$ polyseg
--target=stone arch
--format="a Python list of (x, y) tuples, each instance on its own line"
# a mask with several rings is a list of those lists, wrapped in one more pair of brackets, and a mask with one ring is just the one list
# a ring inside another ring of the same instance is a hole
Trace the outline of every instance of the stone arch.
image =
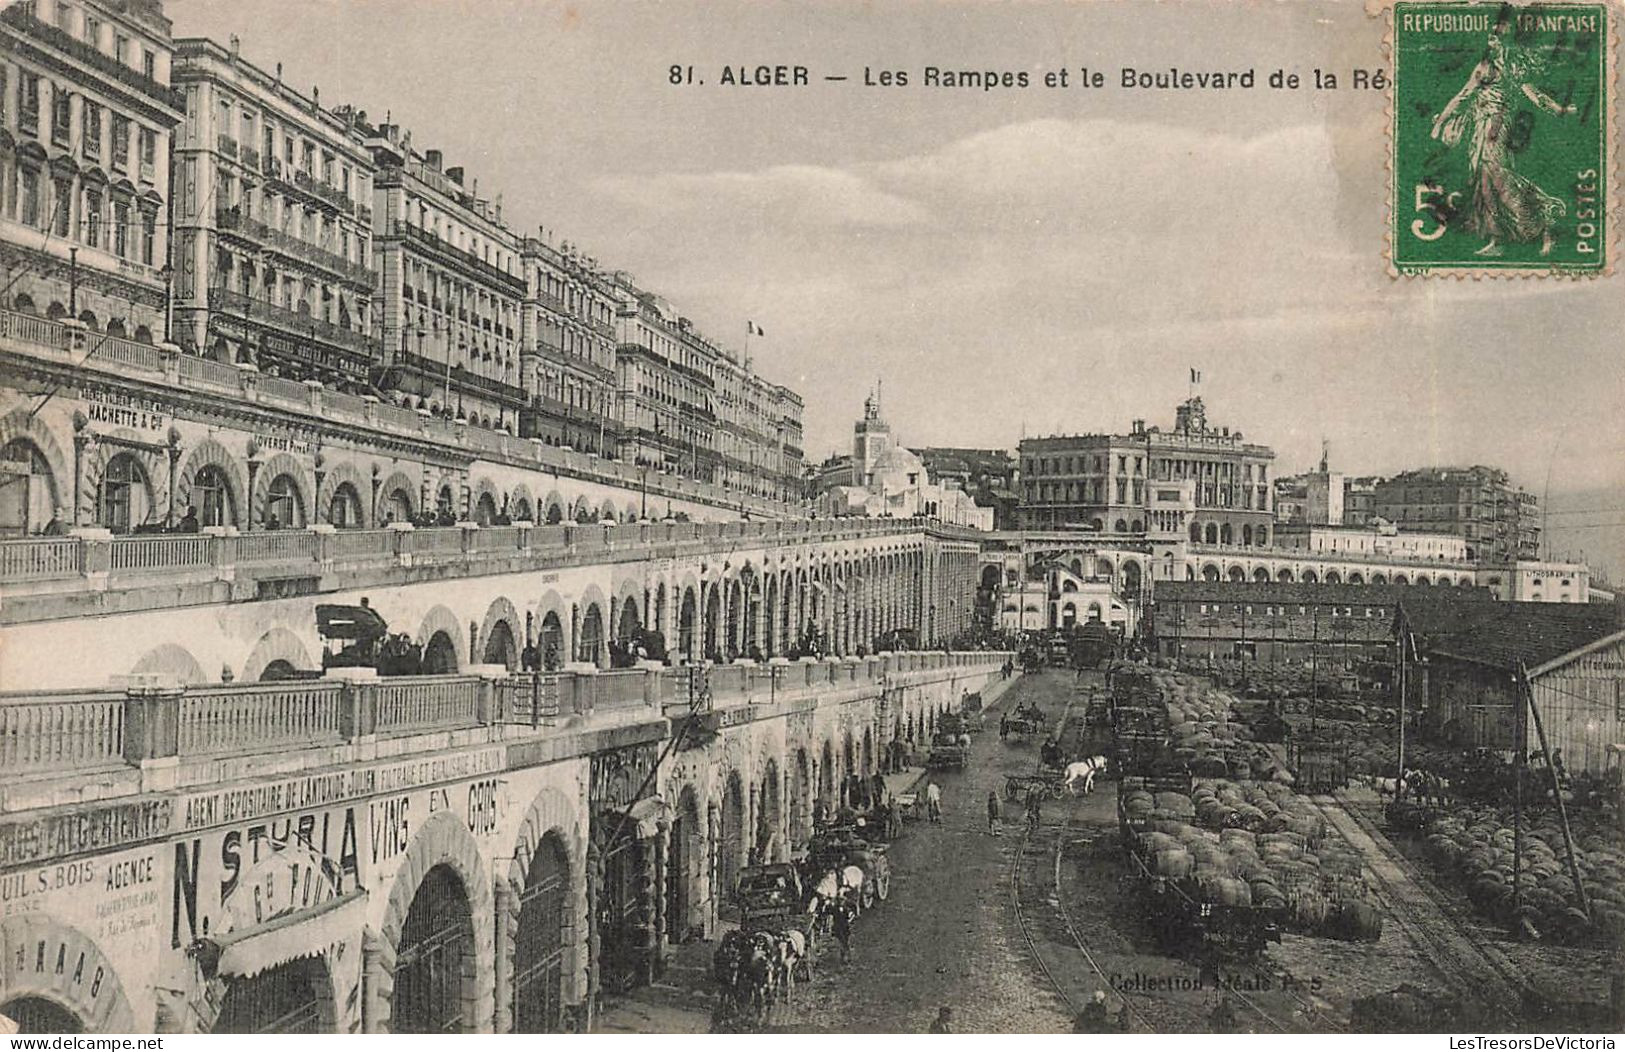
[(514, 486), (509, 495), (510, 516), (514, 522), (531, 521), (538, 514), (535, 499), (528, 485), (523, 481)]
[(606, 498), (601, 504), (599, 508), (599, 517), (601, 520), (605, 518), (615, 519), (618, 518), (614, 504), (612, 500)]
[[(133, 1012), (115, 963), (102, 952), (96, 942), (82, 932), (43, 913), (25, 913), (0, 920), (0, 945), (12, 950), (13, 965), (0, 972), (0, 1006), (25, 998), (38, 998), (73, 1014), (86, 1034), (137, 1032)], [(55, 964), (59, 960), (65, 963), (60, 970)]]
[(1387, 584), (1387, 580), (1384, 574), (1379, 572), (1372, 575), (1371, 582), (1373, 585), (1380, 586)]
[(410, 905), (427, 875), (437, 866), (445, 865), (458, 877), (468, 901), (474, 947), (471, 975), (464, 974), (462, 985), (464, 1032), (483, 1031), (493, 1018), (494, 984), (492, 965), (494, 961), (493, 887), (473, 835), (454, 811), (439, 811), (428, 816), (409, 845), (394, 878), (378, 933), (377, 946), (381, 966), (372, 996), (377, 999), (369, 1016), (378, 1021), (378, 1029), (388, 1033), (398, 951)]
[(1259, 583), (1265, 583), (1269, 581), (1269, 572), (1267, 568), (1261, 566), (1254, 569), (1252, 576), (1253, 581)]
[(469, 515), (470, 519), (483, 526), (493, 525), (503, 506), (502, 495), (488, 478), (481, 478), (474, 486), (470, 496), (470, 504)]
[(332, 504), (335, 494), (342, 485), (349, 484), (359, 499), (362, 520), (359, 525), (363, 528), (370, 528), (377, 520), (371, 517), (370, 505), (370, 481), (353, 461), (343, 460), (327, 466), (320, 490), (317, 496), (314, 521), (326, 523), (330, 521)]
[(560, 524), (568, 518), (569, 506), (559, 491), (555, 489), (548, 492), (546, 496), (542, 501), (538, 511), (538, 523), (550, 525)]
[(1405, 585), (1409, 583), (1405, 574), (1395, 574), (1393, 578), (1393, 583), (1396, 585)]
[(37, 449), (51, 472), (56, 502), (64, 506), (70, 525), (73, 520), (72, 509), (66, 507), (73, 485), (73, 460), (57, 442), (50, 429), (45, 426), (38, 415), (31, 415), (26, 407), (14, 410), (0, 417), (0, 449), (17, 440), (25, 440)]
[(1341, 575), (1337, 569), (1327, 570), (1323, 581), (1328, 584), (1338, 584), (1342, 583)]
[(762, 862), (778, 862), (787, 859), (785, 808), (783, 780), (777, 760), (770, 755), (764, 762), (757, 762), (761, 771), (760, 790), (752, 846), (755, 856)]
[(1319, 577), (1315, 570), (1311, 569), (1307, 569), (1302, 572), (1300, 579), (1302, 583), (1311, 584), (1319, 583)]
[[(100, 499), (103, 482), (109, 466), (114, 460), (122, 456), (129, 456), (140, 469), (145, 490), (146, 515), (141, 522), (131, 522), (131, 527), (148, 522), (160, 509), (159, 498), (167, 472), (167, 464), (151, 451), (141, 446), (132, 446), (104, 439), (88, 451), (82, 462), (83, 473), (78, 498), (80, 507), (88, 510), (88, 521), (97, 522), (101, 514)], [(130, 437), (121, 432), (114, 433), (118, 437)]]
[(146, 652), (131, 669), (131, 675), (156, 674), (174, 676), (180, 684), (189, 686), (211, 682), (198, 661), (187, 649), (175, 643), (165, 643)]
[(588, 521), (592, 509), (587, 497), (583, 494), (578, 496), (571, 504), (566, 520), (573, 523), (583, 523)]
[(405, 472), (396, 470), (386, 477), (377, 489), (377, 501), (373, 513), (373, 522), (382, 524), (391, 513), (393, 502), (397, 493), (401, 495), (409, 515), (418, 513), (420, 504), (417, 486)]
[(1361, 585), (1365, 583), (1363, 576), (1359, 571), (1351, 572), (1348, 578), (1348, 583), (1352, 585)]
[(1201, 579), (1207, 581), (1217, 581), (1221, 579), (1222, 575), (1218, 566), (1213, 563), (1207, 563), (1202, 566), (1201, 573)]
[(263, 463), (257, 474), (252, 501), (252, 523), (259, 524), (265, 523), (271, 485), (280, 476), (287, 475), (295, 481), (304, 522), (316, 521), (312, 514), (311, 501), (312, 497), (309, 472), (306, 466), (289, 453), (278, 453)]
[[(570, 905), (566, 915), (565, 960), (562, 996), (566, 1003), (578, 1003), (586, 997), (588, 963), (582, 950), (588, 925), (588, 907), (585, 876), (585, 837), (576, 805), (558, 789), (544, 786), (532, 800), (519, 827), (506, 876), (513, 893), (508, 897), (507, 916), (497, 918), (500, 943), (496, 951), (507, 961), (507, 973), (512, 977), (521, 897), (525, 889), (534, 856), (548, 834), (553, 834), (563, 846), (570, 875)], [(510, 1032), (513, 1020), (513, 1004), (496, 1005), (498, 1032)]]
[(456, 616), (444, 605), (437, 604), (424, 615), (415, 641), (425, 649), (425, 658), (431, 642), (437, 633), (443, 632), (448, 636), (455, 651), (457, 667), (462, 669), (468, 662), (466, 628), (460, 624)]
[(239, 682), (255, 682), (261, 679), (267, 668), (275, 662), (285, 662), (289, 667), (299, 670), (312, 670), (320, 667), (312, 658), (303, 641), (289, 629), (279, 626), (272, 628), (260, 636), (244, 663), (239, 677)]
[(489, 605), (478, 634), (478, 648), (480, 660), (484, 662), (490, 656), (488, 652), (495, 634), (499, 632), (499, 625), (505, 625), (512, 647), (505, 663), (511, 672), (516, 669), (520, 649), (524, 646), (523, 622), (512, 602), (505, 597), (498, 597)]
[(205, 438), (194, 445), (181, 468), (177, 481), (177, 513), (184, 513), (184, 509), (197, 503), (194, 497), (194, 487), (198, 473), (207, 467), (213, 467), (221, 473), (229, 487), (231, 505), (239, 527), (246, 508), (244, 499), (247, 492), (246, 477), (241, 462), (214, 438)]
[(1278, 582), (1289, 583), (1293, 582), (1294, 578), (1293, 571), (1289, 568), (1281, 568), (1275, 577)]

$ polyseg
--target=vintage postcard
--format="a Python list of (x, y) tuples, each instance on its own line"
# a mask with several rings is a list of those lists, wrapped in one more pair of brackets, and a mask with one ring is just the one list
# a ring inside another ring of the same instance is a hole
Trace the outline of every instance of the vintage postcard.
[(1227, 1034), (1281, 1046), (1348, 1034), (1413, 1048), (1610, 1052), (1625, 1029), (1625, 302), (1619, 273), (1619, 2), (1347, 0), (0, 0), (0, 1044), (80, 1052), (208, 1049), (253, 1034), (467, 1047), (506, 1035), (750, 1035), (750, 1042), (1072, 1034), (1105, 1048)]

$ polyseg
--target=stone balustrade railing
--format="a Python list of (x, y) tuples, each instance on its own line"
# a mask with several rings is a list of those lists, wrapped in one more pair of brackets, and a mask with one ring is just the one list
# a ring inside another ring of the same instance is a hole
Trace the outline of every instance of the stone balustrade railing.
[(1470, 561), (1428, 557), (1417, 553), (1326, 551), (1303, 548), (1221, 545), (1190, 543), (1187, 550), (1191, 556), (1211, 555), (1239, 559), (1291, 558), (1297, 560), (1319, 560), (1328, 563), (1356, 563), (1421, 570), (1436, 569), (1473, 570), (1479, 565)]
[(72, 536), (28, 537), (0, 541), (0, 584), (83, 579), (107, 587), (121, 579), (137, 585), (158, 575), (209, 571), (222, 580), (234, 576), (236, 567), (273, 568), (279, 576), (316, 576), (335, 566), (413, 565), (450, 559), (472, 566), (483, 559), (495, 560), (526, 556), (553, 562), (602, 559), (620, 553), (655, 553), (665, 558), (757, 544), (766, 546), (855, 540), (921, 531), (964, 532), (923, 519), (850, 519), (707, 523), (648, 522), (620, 524), (518, 525), (482, 528), (474, 524), (416, 529), (404, 524), (377, 530), (335, 530), (329, 527), (264, 532), (117, 536), (95, 529)]
[(705, 699), (718, 708), (777, 702), (800, 694), (867, 685), (890, 687), (949, 676), (987, 674), (1011, 657), (1002, 651), (885, 653), (871, 657), (683, 667), (648, 665), (626, 670), (512, 674), (495, 667), (465, 674), (411, 677), (339, 678), (178, 687), (144, 682), (121, 690), (0, 694), (0, 769), (14, 776), (60, 774), (170, 759), (195, 760), (317, 748), (364, 741), (498, 725), (545, 726), (562, 717), (642, 712), (651, 720), (681, 713)]

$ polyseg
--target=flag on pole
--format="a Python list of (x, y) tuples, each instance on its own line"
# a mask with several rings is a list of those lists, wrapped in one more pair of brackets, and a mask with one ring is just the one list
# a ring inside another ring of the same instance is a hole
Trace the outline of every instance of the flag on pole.
[(765, 336), (765, 332), (761, 327), (752, 321), (747, 320), (747, 335)]
[(1190, 373), (1190, 383), (1199, 383), (1201, 379), (1201, 375), (1200, 371), (1194, 368), (1191, 368)]

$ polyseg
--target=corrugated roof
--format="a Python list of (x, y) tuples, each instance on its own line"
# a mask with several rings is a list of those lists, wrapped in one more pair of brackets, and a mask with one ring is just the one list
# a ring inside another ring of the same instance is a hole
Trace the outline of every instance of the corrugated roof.
[(1299, 582), (1159, 581), (1154, 584), (1153, 601), (1240, 603), (1275, 603), (1309, 605), (1394, 606), (1403, 599), (1414, 598), (1418, 604), (1495, 602), (1489, 589), (1474, 587), (1303, 583)]
[(1414, 601), (1409, 595), (1401, 601), (1401, 615), (1416, 640), (1417, 650), (1510, 670), (1522, 664), (1533, 668), (1600, 640), (1620, 629), (1618, 611), (1610, 604), (1512, 603), (1508, 602), (1445, 604)]

